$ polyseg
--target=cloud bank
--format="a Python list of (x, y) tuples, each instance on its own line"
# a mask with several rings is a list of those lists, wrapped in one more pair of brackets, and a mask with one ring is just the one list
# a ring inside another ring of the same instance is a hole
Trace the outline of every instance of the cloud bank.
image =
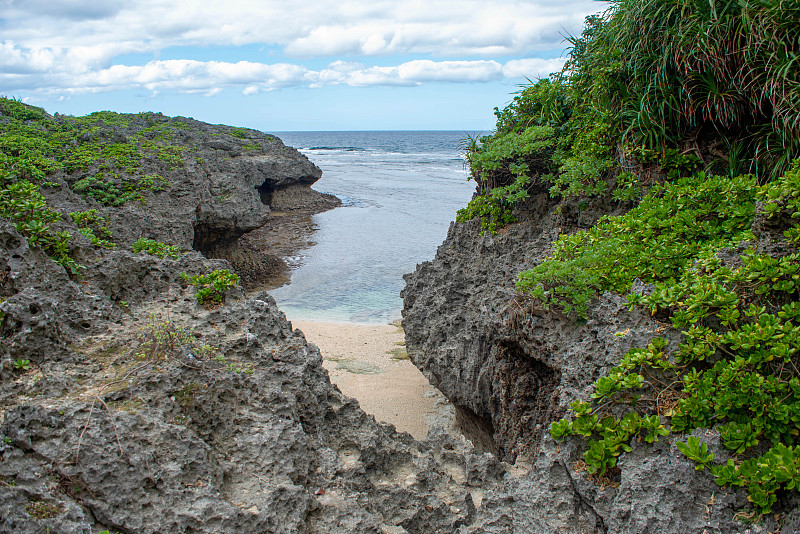
[[(427, 83), (478, 83), (545, 75), (562, 67), (563, 59), (531, 59), (539, 51), (563, 48), (563, 34), (580, 31), (584, 16), (603, 7), (590, 0), (496, 0), (492, 2), (469, 0), (372, 0), (318, 0), (301, 4), (270, 0), (125, 0), (106, 0), (92, 4), (81, 0), (0, 0), (0, 91), (74, 94), (131, 89), (213, 94), (225, 88), (238, 88), (246, 95), (294, 86), (321, 87), (331, 85), (364, 86), (380, 85), (412, 86)], [(211, 47), (246, 47), (240, 61), (215, 61), (200, 56)], [(159, 60), (162, 51), (185, 50), (184, 59)], [(154, 59), (142, 61), (143, 53)]]
[[(77, 94), (132, 89), (144, 89), (155, 92), (172, 91), (213, 95), (226, 88), (241, 87), (245, 96), (281, 88), (303, 86), (315, 88), (333, 85), (345, 85), (354, 87), (375, 86), (412, 86), (430, 82), (462, 83), (495, 81), (505, 78), (542, 77), (560, 69), (565, 61), (561, 58), (548, 60), (536, 59), (514, 60), (501, 64), (494, 60), (450, 61), (414, 60), (390, 67), (368, 66), (362, 64), (337, 61), (320, 70), (311, 70), (299, 65), (283, 63), (268, 64), (245, 61), (231, 62), (184, 60), (153, 61), (141, 66), (114, 65), (104, 69), (77, 72), (24, 70), (20, 68), (14, 73), (4, 70), (0, 77), (0, 86), (13, 90), (21, 90), (34, 85), (42, 92)], [(48, 56), (43, 63), (50, 63)]]

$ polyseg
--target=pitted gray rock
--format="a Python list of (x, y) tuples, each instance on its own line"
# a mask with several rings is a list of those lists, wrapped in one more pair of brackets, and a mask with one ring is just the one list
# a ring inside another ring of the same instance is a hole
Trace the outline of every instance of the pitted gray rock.
[[(0, 225), (0, 532), (89, 534), (103, 531), (131, 533), (191, 532), (358, 533), (450, 533), (474, 521), (480, 496), (498, 483), (506, 468), (491, 455), (476, 452), (466, 440), (441, 433), (419, 442), (368, 415), (330, 383), (318, 349), (288, 322), (268, 293), (247, 294), (239, 287), (227, 289), (221, 302), (204, 305), (197, 301), (190, 277), (232, 267), (229, 261), (204, 257), (217, 246), (235, 250), (238, 237), (268, 221), (270, 201), (283, 210), (312, 210), (330, 207), (332, 200), (309, 190), (320, 171), (304, 157), (270, 136), (180, 119), (188, 128), (180, 135), (192, 154), (181, 169), (169, 169), (151, 160), (141, 172), (162, 173), (171, 180), (165, 192), (145, 192), (146, 204), (131, 201), (119, 208), (103, 207), (70, 189), (77, 176), (60, 174), (51, 177), (60, 187), (46, 187), (48, 205), (66, 215), (56, 226), (73, 234), (71, 254), (83, 267), (78, 274), (69, 274), (3, 219)], [(66, 213), (96, 209), (105, 218), (117, 247), (101, 249), (80, 235)], [(176, 260), (131, 252), (130, 244), (143, 236), (178, 245), (185, 251)], [(127, 132), (109, 127), (107, 134), (123, 140)], [(150, 122), (176, 120), (153, 115)]]
[[(559, 209), (546, 195), (535, 195), (516, 213), (520, 221), (492, 234), (480, 235), (479, 222), (453, 223), (434, 260), (422, 264), (405, 278), (403, 320), (409, 357), (457, 408), (457, 423), (477, 446), (517, 465), (507, 472), (501, 485), (485, 494), (473, 523), (460, 527), (460, 533), (651, 532), (770, 532), (779, 527), (771, 517), (751, 526), (734, 519), (747, 503), (745, 492), (719, 488), (707, 471), (700, 471), (676, 449), (674, 436), (653, 445), (634, 443), (633, 452), (621, 455), (616, 472), (603, 479), (588, 476), (582, 454), (586, 444), (574, 438), (558, 444), (549, 436), (550, 423), (565, 416), (573, 399), (588, 400), (595, 381), (633, 347), (646, 347), (655, 336), (666, 337), (671, 352), (682, 342), (681, 334), (643, 309), (628, 310), (626, 297), (606, 292), (592, 302), (585, 321), (577, 321), (554, 310), (546, 310), (514, 290), (517, 274), (546, 260), (558, 235), (589, 226), (601, 213), (622, 213), (624, 206), (604, 205), (602, 199), (582, 210)], [(636, 282), (632, 291), (646, 292), (653, 289)], [(713, 443), (713, 435), (702, 438)]]

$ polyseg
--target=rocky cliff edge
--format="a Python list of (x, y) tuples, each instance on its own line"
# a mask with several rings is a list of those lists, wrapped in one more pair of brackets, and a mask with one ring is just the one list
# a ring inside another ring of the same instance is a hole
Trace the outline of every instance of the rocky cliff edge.
[[(171, 135), (180, 140), (182, 167), (175, 167), (137, 140), (141, 158), (135, 166), (101, 157), (109, 144), (100, 143), (86, 163), (69, 168), (66, 161), (83, 143), (80, 138), (53, 146), (68, 151), (49, 175), (37, 178), (36, 166), (23, 170), (26, 155), (5, 154), (3, 182), (4, 210), (23, 185), (43, 192), (47, 209), (57, 212), (55, 226), (73, 235), (67, 242), (69, 257), (36, 243), (28, 224), (25, 213), (8, 208), (0, 226), (0, 533), (159, 533), (163, 532), (388, 533), (451, 532), (473, 521), (484, 490), (495, 485), (506, 469), (490, 454), (474, 453), (466, 441), (441, 433), (420, 443), (371, 417), (330, 383), (317, 348), (289, 323), (266, 293), (245, 294), (239, 286), (228, 286), (217, 301), (199, 303), (191, 277), (232, 268), (226, 260), (203, 257), (209, 246), (231, 240), (268, 221), (269, 205), (276, 198), (283, 207), (321, 200), (300, 189), (319, 178), (319, 169), (277, 139), (259, 133), (152, 115), (104, 116), (126, 125), (107, 129), (94, 118), (86, 136), (112, 135), (117, 152), (143, 127), (182, 123)], [(22, 120), (2, 122), (5, 134), (42, 131), (44, 121), (66, 121), (20, 105), (15, 107)], [(131, 251), (130, 245), (141, 236), (174, 244), (182, 251), (164, 257)], [(93, 210), (106, 242), (79, 232), (74, 213)], [(155, 177), (164, 187), (137, 187), (145, 176)], [(71, 274), (66, 257), (83, 266)], [(116, 201), (127, 192), (137, 193), (123, 204)]]

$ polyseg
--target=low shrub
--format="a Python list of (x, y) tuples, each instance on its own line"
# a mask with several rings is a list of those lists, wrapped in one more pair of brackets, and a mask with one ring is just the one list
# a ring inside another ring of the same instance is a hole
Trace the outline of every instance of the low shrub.
[(132, 252), (137, 253), (142, 252), (162, 258), (179, 259), (181, 252), (179, 247), (175, 245), (168, 245), (162, 242), (147, 238), (141, 238), (132, 245)]
[(61, 219), (61, 214), (49, 207), (38, 186), (30, 181), (4, 182), (0, 176), (0, 216), (10, 220), (16, 228), (28, 241), (30, 245), (41, 247), (51, 258), (73, 274), (77, 274), (82, 266), (76, 263), (69, 253), (69, 242), (73, 235), (65, 231), (54, 232), (50, 226)]
[[(584, 458), (590, 473), (604, 473), (615, 466), (620, 453), (630, 450), (630, 439), (643, 436), (648, 443), (670, 433), (688, 433), (697, 428), (717, 428), (723, 445), (737, 456), (723, 464), (716, 463), (706, 444), (691, 436), (677, 448), (701, 470), (708, 468), (718, 484), (746, 487), (750, 500), (761, 513), (770, 513), (781, 492), (797, 489), (800, 478), (800, 445), (797, 438), (800, 425), (800, 371), (796, 364), (800, 346), (800, 253), (791, 253), (778, 257), (757, 252), (754, 247), (742, 252), (736, 265), (727, 265), (715, 254), (725, 242), (708, 238), (693, 258), (675, 254), (660, 259), (666, 269), (674, 269), (665, 279), (655, 280), (652, 294), (629, 294), (629, 307), (642, 306), (670, 321), (685, 336), (682, 344), (670, 353), (666, 339), (655, 337), (647, 348), (633, 348), (604, 376), (597, 380), (589, 402), (573, 401), (571, 417), (552, 423), (551, 434), (557, 440), (573, 434), (589, 438)], [(800, 161), (784, 177), (755, 191), (768, 223), (783, 228), (786, 239), (795, 243), (799, 233)], [(740, 224), (751, 218), (750, 209), (743, 204), (736, 217), (721, 217), (716, 223), (733, 237), (741, 231)], [(709, 218), (686, 219), (694, 227), (700, 228)], [(684, 247), (690, 242), (663, 235)], [(686, 206), (677, 214), (694, 212)], [(727, 212), (723, 203), (719, 212)]]
[(147, 360), (164, 360), (177, 358), (190, 352), (199, 359), (209, 359), (216, 354), (217, 349), (209, 345), (199, 342), (194, 335), (183, 328), (169, 321), (159, 321), (151, 316), (149, 322), (140, 329), (137, 335), (137, 346), (133, 353), (138, 359)]
[(79, 229), (79, 232), (92, 242), (93, 245), (104, 248), (112, 248), (117, 245), (111, 241), (112, 235), (106, 226), (105, 218), (99, 215), (96, 209), (85, 211), (71, 212), (70, 217)]
[(197, 290), (196, 297), (198, 302), (204, 305), (208, 305), (214, 302), (222, 302), (225, 291), (238, 285), (240, 277), (226, 269), (212, 271), (212, 272), (206, 275), (196, 275), (189, 278), (185, 273), (181, 275), (190, 282)]

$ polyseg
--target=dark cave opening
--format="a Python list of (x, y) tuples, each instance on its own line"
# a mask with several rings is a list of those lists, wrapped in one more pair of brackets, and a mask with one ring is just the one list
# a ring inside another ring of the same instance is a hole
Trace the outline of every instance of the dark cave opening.
[(274, 194), (274, 187), (270, 182), (266, 181), (260, 185), (255, 187), (259, 194), (260, 199), (263, 204), (270, 206), (272, 202), (273, 192)]

